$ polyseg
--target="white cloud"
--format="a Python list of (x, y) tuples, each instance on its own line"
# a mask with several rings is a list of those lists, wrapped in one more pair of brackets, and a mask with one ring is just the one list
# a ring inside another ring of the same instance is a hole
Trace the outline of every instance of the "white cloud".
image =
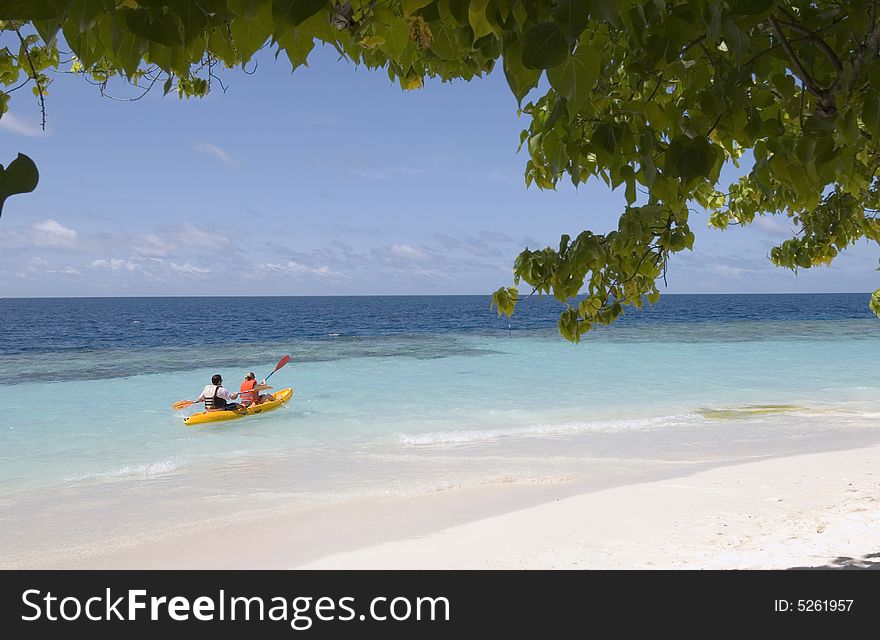
[(30, 258), (27, 262), (24, 271), (15, 272), (18, 277), (25, 278), (31, 275), (51, 274), (81, 276), (81, 272), (69, 265), (61, 267), (55, 267), (47, 260), (39, 256), (35, 256)]
[(427, 257), (424, 252), (409, 245), (403, 244), (394, 244), (389, 249), (391, 253), (399, 257), (422, 260)]
[(750, 269), (726, 265), (712, 265), (710, 269), (722, 277), (732, 277), (736, 278), (756, 273), (755, 269)]
[(37, 246), (55, 248), (74, 248), (77, 244), (77, 231), (65, 227), (53, 219), (49, 219), (42, 222), (36, 223), (31, 226), (31, 231), (33, 243)]
[(228, 237), (218, 234), (204, 231), (188, 223), (184, 225), (182, 230), (177, 233), (177, 239), (183, 244), (203, 248), (210, 248), (214, 249), (228, 245), (230, 241)]
[(136, 237), (134, 241), (134, 251), (136, 255), (141, 257), (160, 258), (168, 255), (172, 247), (171, 243), (166, 242), (156, 234), (143, 234)]
[(492, 241), (483, 238), (465, 237), (456, 237), (443, 233), (436, 233), (433, 238), (441, 244), (444, 249), (448, 251), (459, 251), (481, 257), (496, 257), (504, 254), (496, 247), (492, 245)]
[(181, 264), (172, 261), (169, 266), (174, 271), (178, 273), (197, 275), (203, 275), (211, 272), (210, 269), (195, 266), (188, 262)]
[(486, 242), (507, 243), (511, 243), (515, 242), (514, 240), (502, 232), (492, 231), (482, 231), (478, 234), (480, 239)]
[(781, 237), (791, 237), (798, 231), (789, 219), (785, 218), (785, 222), (775, 216), (757, 216), (754, 222), (755, 226), (760, 230), (769, 235)]
[(63, 268), (55, 270), (51, 270), (50, 273), (55, 273), (63, 275), (71, 275), (82, 276), (81, 272), (74, 268), (68, 265)]
[(323, 266), (315, 268), (290, 260), (286, 264), (266, 263), (259, 265), (260, 269), (268, 271), (292, 273), (302, 275), (314, 275), (322, 277), (335, 276), (341, 275), (340, 273), (332, 271), (329, 267)]
[(11, 132), (27, 136), (41, 136), (45, 133), (39, 125), (29, 123), (18, 118), (12, 114), (7, 112), (0, 119), (0, 128), (4, 129)]
[(194, 145), (194, 149), (199, 152), (208, 154), (218, 159), (225, 164), (232, 167), (240, 166), (239, 162), (223, 149), (213, 144), (201, 142)]
[(127, 260), (113, 258), (108, 261), (103, 259), (93, 260), (89, 267), (103, 269), (109, 269), (113, 271), (137, 271), (141, 269), (140, 265)]

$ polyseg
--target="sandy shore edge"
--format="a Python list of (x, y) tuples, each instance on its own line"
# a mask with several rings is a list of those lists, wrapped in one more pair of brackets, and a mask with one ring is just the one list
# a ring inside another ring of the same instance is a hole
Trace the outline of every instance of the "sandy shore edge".
[(682, 477), (627, 485), (563, 498), (404, 540), (392, 541), (293, 565), (299, 568), (396, 569), (774, 569), (801, 567), (880, 567), (880, 446), (784, 457), (710, 469)]

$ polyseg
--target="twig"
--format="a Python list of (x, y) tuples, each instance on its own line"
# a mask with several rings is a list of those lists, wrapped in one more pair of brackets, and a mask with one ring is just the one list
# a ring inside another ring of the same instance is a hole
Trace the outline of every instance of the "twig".
[(18, 36), (24, 50), (32, 73), (32, 77), (34, 80), (38, 90), (38, 95), (41, 107), (41, 114), (42, 118), (41, 123), (41, 127), (45, 132), (46, 124), (45, 95), (44, 94), (42, 84), (39, 80), (35, 67), (31, 58), (29, 49), (24, 39), (19, 30), (16, 27), (15, 32)]
[(781, 26), (774, 16), (770, 14), (769, 19), (780, 39), (780, 43), (794, 66), (799, 76), (807, 87), (814, 95), (824, 101), (827, 97), (827, 93), (816, 85), (814, 81), (795, 53), (789, 42), (785, 36)]
[(704, 34), (686, 44), (680, 51), (678, 57), (682, 57), (691, 47), (701, 43), (706, 37)]
[(101, 96), (111, 100), (123, 102), (132, 102), (140, 100), (148, 94), (158, 80), (158, 76), (153, 78), (149, 85), (144, 89), (140, 95), (132, 98), (120, 98), (106, 93), (106, 82), (98, 83), (94, 83), (89, 80), (89, 82), (98, 86)]
[(787, 21), (779, 21), (779, 23), (787, 26), (808, 36), (831, 62), (839, 73), (843, 70), (842, 62), (832, 48), (816, 33), (796, 22), (796, 19), (783, 8), (778, 9), (790, 19)]

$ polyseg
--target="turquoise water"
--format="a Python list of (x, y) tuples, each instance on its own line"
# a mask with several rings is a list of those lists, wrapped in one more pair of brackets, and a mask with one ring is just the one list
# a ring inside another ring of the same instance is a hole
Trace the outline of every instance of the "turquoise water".
[[(421, 321), (412, 298), (389, 298), (374, 304), (371, 315), (341, 322), (334, 304), (319, 298), (308, 314), (308, 299), (275, 299), (277, 305), (306, 305), (297, 324), (277, 309), (263, 310), (272, 322), (251, 341), (234, 339), (250, 321), (233, 310), (224, 322), (215, 320), (222, 344), (204, 344), (211, 331), (196, 323), (182, 330), (163, 302), (94, 301), (103, 311), (66, 316), (64, 300), (53, 305), (62, 312), (50, 318), (39, 302), (3, 300), (5, 322), (19, 314), (14, 331), (27, 331), (27, 313), (40, 314), (30, 342), (21, 336), (0, 344), (0, 366), (11, 402), (3, 407), (0, 432), (0, 565), (17, 566), (38, 554), (83, 553), (221, 519), (243, 518), (277, 509), (299, 509), (370, 496), (400, 495), (497, 482), (621, 481), (665, 471), (880, 441), (880, 389), (875, 374), (880, 348), (880, 323), (865, 312), (866, 296), (835, 297), (685, 296), (573, 346), (556, 337), (552, 322), (558, 307), (543, 302), (515, 325), (496, 318), (483, 298), (449, 298), (433, 312), (434, 324)], [(171, 411), (173, 401), (195, 398), (213, 373), (222, 373), (228, 386), (236, 386), (248, 368), (264, 377), (285, 352), (293, 359), (269, 381), (278, 389), (291, 385), (296, 391), (289, 405), (273, 413), (212, 426), (184, 427), (182, 418), (195, 410)], [(125, 341), (124, 333), (140, 325), (141, 337)], [(215, 310), (234, 304), (214, 298)], [(717, 312), (726, 303), (738, 314)], [(346, 308), (365, 306), (340, 298)]]

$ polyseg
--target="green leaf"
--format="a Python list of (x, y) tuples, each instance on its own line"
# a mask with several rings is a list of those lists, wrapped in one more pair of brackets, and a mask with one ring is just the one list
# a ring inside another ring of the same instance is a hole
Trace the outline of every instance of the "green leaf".
[(620, 22), (620, 10), (618, 0), (592, 0), (590, 4), (590, 17), (597, 20), (605, 21), (613, 25), (618, 25)]
[(468, 21), (474, 33), (474, 39), (476, 40), (492, 32), (492, 27), (489, 22), (486, 15), (486, 11), (489, 0), (471, 0), (468, 10)]
[(855, 144), (859, 137), (859, 130), (856, 115), (853, 109), (848, 108), (838, 113), (836, 124), (837, 128), (834, 140), (848, 146)]
[(207, 19), (205, 14), (199, 6), (197, 2), (193, 2), (189, 0), (175, 0), (172, 2), (167, 2), (179, 19), (183, 28), (185, 44), (190, 44), (199, 36), (203, 34), (207, 25)]
[(541, 71), (527, 68), (522, 61), (522, 42), (518, 39), (514, 39), (504, 48), (503, 63), (505, 76), (512, 91), (519, 105), (530, 90), (537, 86), (541, 75)]
[(30, 192), (36, 188), (39, 180), (38, 170), (34, 162), (26, 155), (19, 153), (16, 158), (5, 169), (0, 164), (0, 215), (2, 215), (2, 208), (7, 198), (12, 195)]
[(46, 44), (54, 44), (56, 41), (57, 33), (60, 29), (61, 25), (61, 21), (56, 18), (55, 19), (43, 20), (34, 20), (33, 24), (37, 32)]
[(558, 25), (551, 22), (544, 22), (529, 27), (524, 34), (522, 60), (526, 67), (534, 69), (547, 69), (562, 64), (568, 54), (568, 41)]
[(293, 68), (294, 69), (307, 63), (307, 57), (314, 47), (314, 39), (308, 34), (296, 28), (287, 30), (284, 34), (277, 38), (278, 44), (285, 52)]
[(103, 0), (75, 0), (69, 9), (68, 20), (72, 20), (79, 32), (85, 31), (94, 25), (96, 16), (105, 11), (105, 5)]
[(514, 313), (515, 308), (518, 297), (518, 290), (515, 286), (506, 288), (502, 287), (492, 294), (492, 300), (489, 307), (497, 309), (499, 318), (503, 313), (509, 317)]
[(621, 173), (624, 177), (626, 185), (625, 190), (625, 197), (628, 205), (634, 204), (637, 198), (635, 178), (634, 177), (634, 173), (631, 167), (626, 165), (622, 168)]
[(230, 29), (236, 50), (237, 50), (242, 62), (247, 62), (255, 52), (259, 50), (269, 37), (269, 34), (254, 21), (242, 18), (235, 18), (231, 24)]
[(326, 0), (272, 0), (272, 9), (276, 35), (290, 27), (295, 27), (297, 26), (327, 6)]
[(512, 14), (516, 24), (521, 28), (528, 22), (529, 15), (526, 6), (526, 0), (516, 0), (512, 10)]
[(461, 27), (456, 27), (450, 26), (440, 20), (436, 22), (430, 23), (429, 27), (433, 35), (433, 39), (430, 46), (430, 50), (443, 60), (450, 61), (459, 60), (461, 56), (461, 50), (463, 46), (462, 39), (460, 35)]
[(226, 0), (226, 4), (229, 10), (236, 15), (247, 18), (253, 18), (256, 16), (258, 8), (262, 2), (267, 1), (271, 2), (273, 0)]
[(126, 76), (131, 78), (137, 70), (147, 49), (147, 41), (127, 31), (121, 36), (118, 44), (113, 53), (115, 61), (119, 68), (122, 69)]
[(599, 123), (595, 128), (591, 141), (604, 151), (609, 155), (613, 155), (617, 147), (620, 137), (616, 127), (603, 123)]
[(869, 306), (872, 312), (880, 318), (880, 289), (878, 289), (873, 291), (870, 301)]
[(425, 7), (430, 4), (434, 0), (401, 0), (401, 5), (404, 15), (408, 16)]
[(880, 99), (875, 93), (871, 93), (864, 100), (862, 107), (861, 119), (865, 128), (875, 140), (880, 139)]
[(179, 45), (183, 43), (182, 28), (179, 21), (174, 14), (164, 11), (153, 12), (147, 9), (124, 9), (124, 14), (126, 23), (131, 32), (138, 36), (157, 43), (169, 46)]
[(29, 20), (33, 19), (42, 20), (48, 20), (57, 17), (69, 3), (64, 0), (4, 0), (0, 5), (0, 20)]
[(745, 15), (750, 16), (763, 14), (767, 12), (776, 4), (776, 0), (733, 0), (730, 4), (730, 12), (734, 15)]
[(594, 47), (590, 45), (581, 45), (577, 50), (574, 55), (569, 57), (562, 65), (547, 70), (547, 77), (552, 87), (567, 99), (571, 114), (577, 112), (590, 96), (598, 78), (600, 66), (600, 52)]
[(469, 8), (470, 0), (438, 0), (438, 12), (443, 22), (451, 26), (465, 26), (469, 24)]
[(579, 342), (580, 338), (580, 334), (578, 330), (578, 313), (576, 309), (570, 307), (561, 313), (558, 322), (558, 328), (561, 335), (566, 339), (572, 342)]
[(385, 42), (380, 48), (389, 56), (395, 60), (401, 61), (408, 47), (414, 44), (409, 36), (409, 28), (404, 19), (392, 14), (390, 14), (383, 18), (386, 22), (383, 24), (375, 24), (375, 34), (384, 38)]
[(564, 34), (570, 43), (574, 43), (589, 23), (589, 0), (560, 0), (554, 8), (553, 13), (554, 21), (559, 24)]
[(229, 34), (224, 26), (219, 26), (210, 30), (208, 41), (208, 49), (226, 63), (232, 65), (238, 63), (238, 57)]
[(708, 177), (716, 158), (716, 152), (707, 138), (701, 137), (692, 139), (681, 135), (674, 138), (666, 152), (666, 170), (671, 172), (686, 183), (698, 177)]
[(742, 62), (749, 51), (750, 39), (747, 33), (740, 29), (737, 22), (730, 18), (726, 18), (723, 23), (722, 28), (725, 43), (738, 62)]

